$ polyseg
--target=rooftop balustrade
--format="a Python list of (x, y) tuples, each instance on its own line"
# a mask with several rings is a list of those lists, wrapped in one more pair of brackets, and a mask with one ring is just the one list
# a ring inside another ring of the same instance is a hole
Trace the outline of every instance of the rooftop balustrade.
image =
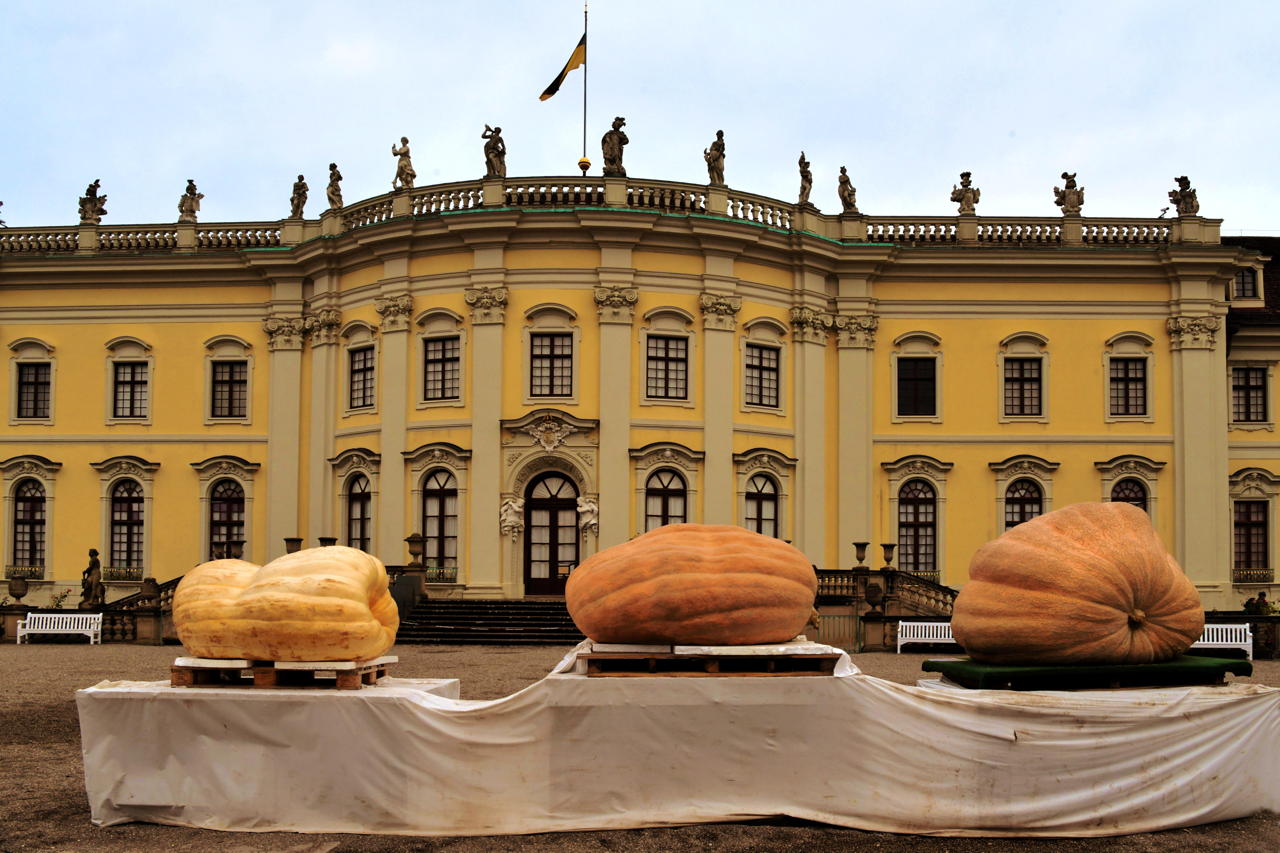
[(1068, 215), (1057, 217), (986, 217), (971, 213), (949, 216), (879, 216), (854, 213), (824, 214), (810, 205), (799, 205), (718, 186), (629, 178), (524, 177), (466, 181), (400, 190), (323, 213), (318, 219), (286, 219), (270, 222), (146, 224), (111, 226), (96, 225), (0, 229), (0, 256), (111, 253), (183, 253), (291, 247), (322, 236), (331, 237), (397, 220), (512, 210), (546, 211), (585, 208), (652, 212), (661, 215), (706, 216), (777, 231), (803, 233), (848, 244), (940, 245), (1033, 248), (1154, 247), (1179, 243), (1218, 244), (1220, 221), (1196, 216), (1138, 219)]

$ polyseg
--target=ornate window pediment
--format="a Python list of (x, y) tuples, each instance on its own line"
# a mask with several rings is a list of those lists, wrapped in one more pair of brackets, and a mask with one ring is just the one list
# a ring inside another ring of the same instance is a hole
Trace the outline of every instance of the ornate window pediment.
[(195, 470), (204, 488), (215, 479), (222, 477), (231, 477), (243, 483), (252, 481), (254, 475), (261, 467), (259, 463), (250, 462), (240, 457), (232, 455), (217, 455), (195, 463), (191, 463), (191, 467)]
[(344, 481), (353, 473), (360, 472), (375, 478), (379, 471), (380, 463), (380, 455), (365, 448), (353, 448), (341, 452), (328, 460), (333, 467), (335, 474), (339, 480)]

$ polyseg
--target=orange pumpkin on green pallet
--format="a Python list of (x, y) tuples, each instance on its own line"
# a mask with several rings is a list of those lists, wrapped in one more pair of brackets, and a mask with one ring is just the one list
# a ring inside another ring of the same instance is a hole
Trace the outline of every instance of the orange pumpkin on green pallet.
[(974, 660), (995, 664), (1105, 665), (1160, 662), (1179, 655), (1201, 636), (1205, 617), (1196, 588), (1163, 544), (1144, 511), (1127, 503), (1093, 502), (1072, 505), (1022, 523), (979, 548), (970, 562), (970, 579), (956, 598), (952, 621), (952, 634)]
[(800, 633), (811, 616), (818, 580), (805, 554), (783, 541), (730, 525), (675, 524), (664, 526), (593, 555), (571, 572), (566, 587), (566, 604), (576, 625), (588, 638), (604, 643), (711, 645), (742, 645), (786, 642)]

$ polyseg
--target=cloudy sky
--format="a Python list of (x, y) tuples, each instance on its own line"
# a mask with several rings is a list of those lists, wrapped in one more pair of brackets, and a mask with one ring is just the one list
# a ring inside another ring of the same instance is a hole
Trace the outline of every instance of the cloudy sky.
[[(797, 193), (796, 159), (803, 148), (814, 166), (814, 203), (835, 212), (837, 168), (847, 164), (864, 214), (953, 214), (948, 194), (960, 171), (970, 170), (983, 193), (979, 214), (1056, 216), (1052, 191), (1063, 169), (1078, 172), (1089, 216), (1157, 216), (1176, 175), (1190, 175), (1206, 216), (1224, 218), (1224, 233), (1280, 233), (1280, 26), (1280, 3), (1234, 0), (1137, 2), (778, 2), (774, 0), (594, 0), (591, 7), (587, 152), (599, 174), (599, 138), (616, 114), (627, 118), (626, 168), (631, 176), (706, 183), (701, 151), (722, 128), (727, 142), (726, 180), (731, 187), (791, 201)], [(291, 182), (303, 172), (313, 188), (307, 215), (319, 215), (329, 161), (339, 162), (348, 203), (388, 191), (395, 167), (389, 145), (408, 135), (420, 185), (478, 178), (483, 172), (481, 131), (486, 122), (504, 127), (510, 176), (573, 175), (582, 149), (582, 71), (574, 71), (556, 98), (537, 100), (582, 34), (581, 0), (366, 3), (267, 0), (171, 3), (5, 0), (1, 30), (0, 216), (12, 227), (75, 224), (78, 195), (97, 177), (109, 199), (105, 224), (172, 222), (187, 177), (205, 194), (201, 222), (274, 220), (287, 215)]]

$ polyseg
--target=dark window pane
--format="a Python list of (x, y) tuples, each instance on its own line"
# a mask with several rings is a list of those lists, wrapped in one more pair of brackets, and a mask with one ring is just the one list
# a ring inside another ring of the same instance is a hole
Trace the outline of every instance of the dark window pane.
[(1260, 367), (1232, 367), (1232, 421), (1237, 422), (1265, 422), (1268, 418), (1267, 393), (1267, 369)]
[(244, 531), (244, 521), (245, 501), (243, 487), (236, 480), (224, 479), (216, 482), (210, 492), (210, 514), (208, 551), (211, 559), (215, 552), (215, 545), (233, 541), (243, 542), (245, 538)]
[(1268, 501), (1235, 501), (1234, 506), (1234, 567), (1238, 569), (1269, 569), (1268, 519)]
[(1039, 483), (1026, 479), (1018, 479), (1007, 487), (1005, 501), (1005, 528), (1009, 529), (1043, 513), (1043, 496)]
[(120, 480), (112, 488), (110, 500), (111, 505), (110, 538), (110, 566), (117, 568), (137, 568), (143, 566), (143, 549), (144, 497), (140, 484), (132, 480)]
[(21, 482), (15, 491), (13, 526), (13, 564), (18, 567), (43, 567), (45, 563), (46, 500), (43, 486), (36, 480), (28, 479)]
[(115, 362), (113, 366), (114, 375), (113, 418), (141, 418), (147, 416), (148, 394), (148, 365), (144, 362)]
[(646, 397), (662, 399), (687, 399), (687, 339), (678, 337), (666, 337), (650, 335), (647, 340), (646, 381)]
[(1146, 358), (1110, 358), (1110, 386), (1109, 395), (1111, 416), (1138, 416), (1147, 414), (1146, 396)]
[(213, 371), (211, 417), (243, 418), (247, 416), (247, 374), (248, 362), (243, 360), (234, 361), (217, 361), (213, 363)]
[(17, 418), (50, 418), (51, 382), (51, 365), (45, 361), (40, 363), (19, 363), (17, 367), (18, 383)]
[(775, 408), (779, 406), (779, 350), (773, 347), (749, 344), (746, 346), (745, 365), (745, 401), (747, 405), (752, 405)]
[(1238, 270), (1235, 276), (1233, 294), (1233, 298), (1243, 299), (1246, 298), (1254, 298), (1258, 297), (1256, 272), (1251, 269)]
[(926, 576), (937, 581), (937, 516), (936, 493), (932, 485), (926, 481), (915, 479), (907, 482), (899, 489), (898, 508), (898, 520), (899, 566), (902, 570)]
[(649, 531), (668, 524), (683, 523), (687, 520), (685, 514), (686, 484), (682, 477), (674, 471), (664, 469), (650, 475), (646, 482), (645, 493), (645, 530)]
[(349, 408), (373, 407), (376, 398), (375, 367), (375, 351), (372, 346), (349, 351), (350, 366), (349, 375)]
[(456, 567), (458, 550), (457, 483), (453, 475), (446, 470), (439, 469), (430, 473), (424, 481), (423, 492), (423, 515), (421, 532), (425, 539), (423, 561), (427, 567)]
[(936, 359), (932, 357), (899, 357), (897, 364), (898, 416), (936, 416)]
[(572, 334), (552, 333), (539, 333), (531, 335), (531, 361), (530, 396), (572, 396)]
[(1129, 503), (1143, 510), (1148, 512), (1147, 500), (1148, 496), (1146, 486), (1141, 482), (1132, 478), (1125, 478), (1114, 484), (1111, 491), (1111, 501), (1116, 502), (1122, 502)]
[(1006, 416), (1038, 416), (1042, 413), (1041, 392), (1041, 374), (1042, 360), (1038, 358), (1006, 358), (1004, 362), (1004, 409)]

